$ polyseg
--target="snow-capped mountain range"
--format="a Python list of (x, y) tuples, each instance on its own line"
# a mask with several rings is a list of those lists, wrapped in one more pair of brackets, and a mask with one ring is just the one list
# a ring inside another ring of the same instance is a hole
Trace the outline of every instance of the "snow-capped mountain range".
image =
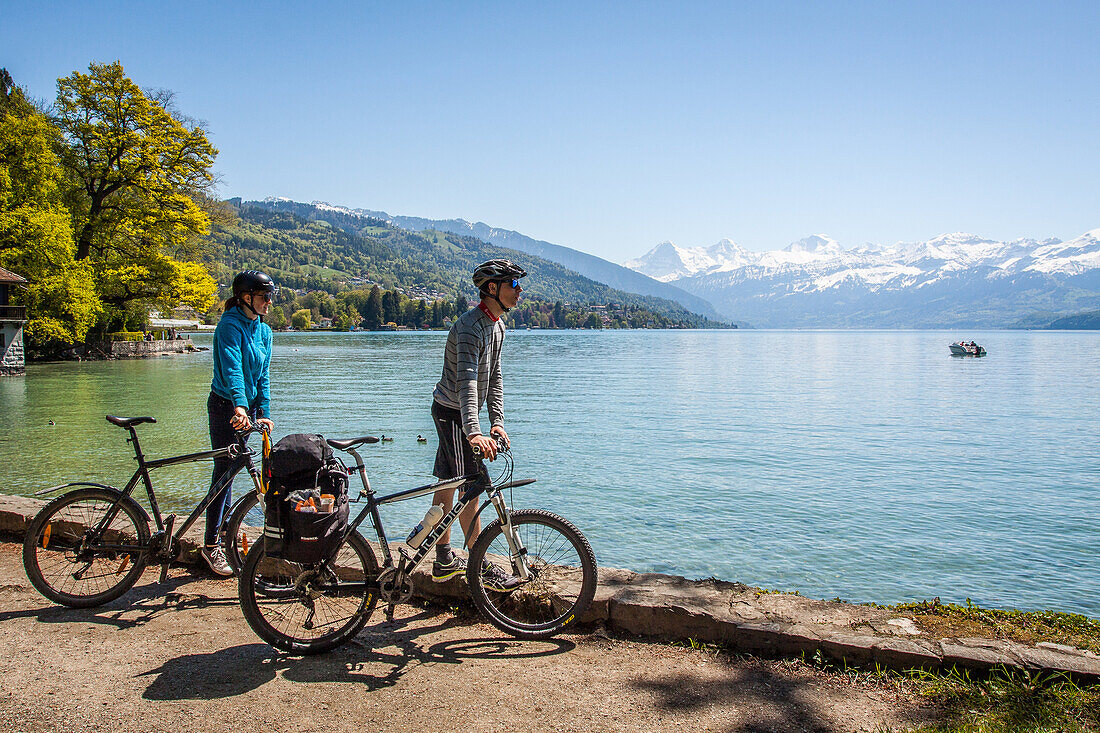
[(724, 316), (763, 326), (872, 327), (1009, 326), (1037, 312), (1068, 313), (1100, 308), (1100, 228), (1069, 241), (1024, 239), (1002, 242), (962, 233), (945, 234), (928, 241), (845, 248), (828, 236), (812, 235), (773, 252), (749, 252), (727, 238), (710, 247), (683, 248), (666, 241), (625, 266), (709, 300)]

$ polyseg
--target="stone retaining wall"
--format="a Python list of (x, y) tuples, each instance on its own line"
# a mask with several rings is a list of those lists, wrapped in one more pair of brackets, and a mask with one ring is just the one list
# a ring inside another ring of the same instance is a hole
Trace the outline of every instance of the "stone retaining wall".
[(183, 353), (195, 349), (190, 339), (177, 339), (175, 340), (125, 341), (99, 342), (90, 345), (93, 349), (113, 358), (137, 358), (167, 354), (174, 354)]
[(25, 374), (25, 358), (23, 342), (23, 328), (21, 323), (15, 322), (0, 322), (0, 333), (3, 337), (0, 341), (0, 376), (17, 376)]
[[(835, 601), (813, 600), (792, 594), (768, 593), (742, 584), (712, 580), (693, 581), (677, 576), (636, 573), (628, 570), (601, 568), (595, 600), (582, 621), (637, 635), (670, 640), (688, 640), (720, 644), (738, 651), (768, 656), (814, 655), (817, 651), (852, 664), (877, 664), (898, 669), (950, 667), (984, 670), (1000, 665), (1032, 670), (1061, 671), (1087, 680), (1100, 679), (1100, 655), (1048, 642), (1032, 646), (1011, 641), (983, 638), (931, 638), (917, 627), (912, 619), (889, 610)], [(45, 504), (44, 500), (0, 494), (0, 531), (23, 537), (30, 519)], [(431, 581), (428, 571), (420, 568), (414, 575), (414, 591), (419, 597), (449, 603), (468, 599), (464, 580), (458, 577), (440, 585)], [(198, 549), (203, 539), (199, 528), (194, 528), (182, 539), (181, 562), (199, 563)], [(251, 537), (259, 537), (259, 529), (250, 530)]]

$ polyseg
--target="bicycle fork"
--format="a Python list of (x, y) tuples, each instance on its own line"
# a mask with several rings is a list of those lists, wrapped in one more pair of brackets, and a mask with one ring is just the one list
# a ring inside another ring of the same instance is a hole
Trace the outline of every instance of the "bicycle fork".
[(527, 562), (527, 551), (511, 522), (511, 515), (506, 503), (500, 491), (496, 490), (490, 496), (490, 500), (498, 514), (502, 527), (502, 532), (509, 547), (511, 564), (518, 578), (524, 582), (532, 580), (532, 574)]

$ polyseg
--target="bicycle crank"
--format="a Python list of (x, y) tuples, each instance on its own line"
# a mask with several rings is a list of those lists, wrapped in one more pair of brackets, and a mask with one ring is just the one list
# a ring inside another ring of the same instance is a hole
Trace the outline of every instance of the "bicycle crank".
[[(391, 567), (384, 570), (378, 577), (378, 585), (381, 598), (391, 606), (408, 601), (412, 597), (413, 589), (410, 577), (403, 571)], [(392, 611), (386, 615), (392, 615)]]

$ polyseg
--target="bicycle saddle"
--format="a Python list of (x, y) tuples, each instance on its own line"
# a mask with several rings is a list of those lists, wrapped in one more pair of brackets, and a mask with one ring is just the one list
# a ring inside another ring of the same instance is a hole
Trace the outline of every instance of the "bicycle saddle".
[(145, 423), (157, 423), (156, 419), (150, 416), (126, 418), (107, 415), (106, 420), (111, 423), (120, 427), (128, 428)]
[(356, 447), (365, 443), (375, 443), (379, 442), (379, 438), (372, 436), (364, 436), (347, 440), (343, 440), (327, 439), (326, 441), (330, 446), (339, 450), (347, 450)]

